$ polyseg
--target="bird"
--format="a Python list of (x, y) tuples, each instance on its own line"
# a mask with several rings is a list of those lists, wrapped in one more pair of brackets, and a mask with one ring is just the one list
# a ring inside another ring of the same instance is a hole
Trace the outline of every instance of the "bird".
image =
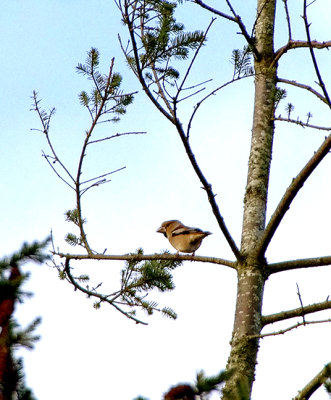
[(157, 231), (158, 233), (162, 233), (169, 241), (172, 246), (177, 250), (177, 255), (179, 252), (188, 253), (192, 253), (192, 256), (194, 256), (196, 251), (200, 246), (204, 238), (212, 234), (211, 232), (200, 230), (202, 229), (185, 226), (178, 220), (170, 220), (162, 223), (160, 227)]

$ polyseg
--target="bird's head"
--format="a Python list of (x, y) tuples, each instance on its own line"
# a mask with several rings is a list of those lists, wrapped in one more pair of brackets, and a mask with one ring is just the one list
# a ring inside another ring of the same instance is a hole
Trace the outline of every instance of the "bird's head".
[(177, 220), (170, 220), (162, 223), (160, 227), (158, 228), (156, 232), (161, 233), (166, 237), (167, 237), (166, 232), (167, 229), (170, 225), (174, 227), (178, 225), (181, 225), (181, 222)]

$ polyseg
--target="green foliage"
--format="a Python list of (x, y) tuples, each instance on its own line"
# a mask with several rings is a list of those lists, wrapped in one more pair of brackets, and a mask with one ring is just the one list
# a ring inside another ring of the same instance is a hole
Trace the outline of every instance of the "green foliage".
[(111, 118), (106, 121), (119, 122), (119, 116), (126, 113), (126, 107), (132, 103), (133, 99), (133, 94), (124, 94), (120, 89), (122, 81), (121, 75), (117, 73), (113, 73), (112, 69), (113, 63), (112, 64), (110, 73), (108, 75), (100, 73), (98, 69), (100, 61), (100, 56), (99, 51), (95, 48), (91, 48), (87, 55), (86, 62), (85, 64), (79, 63), (76, 68), (77, 72), (82, 74), (92, 81), (93, 81), (93, 87), (89, 94), (85, 91), (81, 92), (78, 97), (81, 105), (87, 108), (93, 120), (98, 119), (101, 115), (110, 114), (116, 114)]
[(69, 245), (74, 246), (78, 245), (82, 245), (82, 243), (81, 239), (74, 234), (70, 233), (69, 233), (65, 236), (65, 240)]
[(14, 321), (12, 321), (12, 330), (11, 339), (13, 347), (24, 347), (28, 349), (33, 349), (36, 341), (40, 340), (40, 335), (34, 335), (34, 332), (41, 322), (41, 318), (39, 317), (31, 322), (25, 329), (20, 329), (18, 324)]
[(254, 70), (251, 64), (252, 62), (251, 56), (252, 54), (251, 48), (248, 46), (244, 46), (243, 50), (236, 49), (232, 51), (232, 54), (231, 61), (234, 67), (233, 78), (234, 79), (238, 79), (244, 77), (251, 76), (254, 74)]
[(141, 396), (139, 396), (133, 399), (134, 400), (150, 400), (148, 398)]
[(36, 241), (31, 244), (24, 243), (19, 251), (14, 253), (9, 257), (4, 257), (0, 262), (0, 304), (1, 324), (0, 328), (1, 334), (1, 358), (2, 378), (0, 384), (0, 392), (4, 399), (35, 400), (31, 390), (27, 389), (24, 382), (23, 365), (21, 359), (17, 360), (14, 356), (14, 349), (23, 347), (28, 349), (32, 349), (39, 336), (34, 334), (35, 330), (42, 320), (37, 318), (29, 324), (26, 328), (22, 329), (13, 317), (16, 301), (22, 301), (22, 297), (28, 294), (21, 290), (21, 286), (27, 278), (29, 274), (22, 274), (19, 267), (29, 261), (40, 263), (45, 262), (49, 257), (43, 252), (51, 239), (49, 238), (41, 242)]
[(278, 87), (276, 87), (275, 98), (275, 110), (276, 110), (280, 102), (281, 101), (287, 97), (287, 93), (285, 89), (282, 89)]
[(291, 114), (295, 107), (294, 106), (292, 103), (288, 103), (285, 108), (285, 110), (287, 114), (288, 119), (292, 118), (291, 117)]
[[(9, 378), (10, 382), (7, 382), (9, 387), (5, 388), (8, 390), (10, 398), (14, 398), (18, 400), (36, 400), (31, 390), (26, 387), (25, 381), (25, 377), (23, 369), (23, 361), (21, 358), (13, 361), (12, 373)], [(14, 396), (16, 397), (12, 397), (13, 392), (15, 393)], [(13, 389), (12, 391), (9, 389)]]
[[(132, 260), (127, 262), (121, 273), (121, 293), (122, 300), (132, 307), (138, 306), (145, 311), (148, 315), (152, 315), (155, 310), (160, 311), (163, 315), (176, 320), (177, 315), (171, 308), (167, 307), (160, 309), (155, 301), (147, 300), (146, 296), (147, 296), (146, 292), (150, 292), (156, 289), (161, 292), (170, 291), (175, 288), (171, 271), (180, 265), (181, 265), (181, 261), (175, 260), (154, 260), (142, 261)], [(138, 249), (137, 254), (143, 254), (142, 249)], [(168, 252), (163, 254), (169, 254)]]
[[(80, 222), (79, 213), (77, 209), (72, 209), (74, 210), (67, 210), (65, 213), (65, 220), (68, 222), (73, 222), (75, 225), (80, 226)], [(86, 221), (84, 218), (82, 221), (83, 224), (87, 222)]]
[[(74, 210), (67, 210), (65, 213), (65, 219), (67, 222), (71, 222), (75, 224), (76, 226), (80, 227), (80, 221), (82, 224), (86, 223), (86, 219), (80, 219), (79, 213), (77, 209), (72, 209)], [(81, 237), (79, 237), (72, 233), (68, 233), (65, 237), (65, 240), (69, 245), (74, 246), (79, 245), (83, 245), (83, 243)]]
[(29, 261), (32, 261), (38, 263), (42, 263), (49, 259), (49, 255), (46, 255), (44, 252), (45, 247), (49, 244), (51, 238), (47, 237), (44, 241), (40, 242), (36, 241), (31, 244), (24, 243), (19, 251), (15, 253), (13, 253), (11, 257), (4, 257), (0, 262), (0, 273), (14, 266), (20, 266)]
[(220, 391), (220, 386), (224, 384), (226, 380), (230, 376), (229, 372), (223, 371), (222, 371), (218, 374), (214, 376), (206, 376), (203, 370), (202, 370), (197, 373), (196, 383), (195, 384), (198, 394), (208, 393), (208, 394), (215, 390)]
[[(145, 77), (146, 81), (155, 83), (156, 79), (164, 81), (176, 81), (179, 77), (179, 72), (169, 63), (176, 60), (184, 60), (188, 58), (190, 50), (196, 49), (206, 40), (203, 31), (185, 32), (183, 24), (176, 21), (174, 14), (177, 4), (173, 2), (162, 0), (148, 0), (146, 1), (137, 1), (134, 5), (130, 3), (128, 14), (132, 17), (124, 19), (135, 32), (135, 38), (139, 52), (139, 58), (133, 55), (129, 52), (125, 52), (128, 64), (137, 74), (139, 69), (145, 72)], [(139, 67), (136, 62), (140, 63)], [(156, 74), (157, 78), (153, 75)]]
[(31, 244), (24, 243), (19, 251), (13, 254), (9, 257), (6, 256), (0, 260), (0, 301), (9, 298), (14, 298), (23, 303), (24, 297), (31, 297), (31, 293), (21, 290), (20, 287), (29, 277), (29, 273), (19, 274), (9, 279), (9, 274), (12, 273), (12, 268), (19, 267), (29, 261), (32, 261), (38, 263), (42, 263), (49, 259), (49, 255), (46, 255), (43, 251), (50, 241), (50, 237), (41, 242), (36, 241)]

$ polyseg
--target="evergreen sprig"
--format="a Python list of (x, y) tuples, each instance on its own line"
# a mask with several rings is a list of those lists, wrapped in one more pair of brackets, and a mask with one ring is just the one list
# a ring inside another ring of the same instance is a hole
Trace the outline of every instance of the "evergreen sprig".
[[(170, 291), (175, 288), (171, 271), (180, 265), (181, 265), (181, 261), (175, 260), (150, 260), (142, 262), (140, 261), (131, 260), (126, 262), (125, 268), (121, 271), (121, 301), (131, 307), (138, 307), (144, 310), (148, 315), (152, 315), (154, 311), (160, 311), (163, 315), (176, 320), (177, 315), (174, 310), (168, 307), (165, 307), (159, 310), (157, 302), (146, 298), (150, 292), (156, 289), (161, 292)], [(142, 248), (137, 251), (138, 254), (143, 254)]]
[[(205, 39), (203, 31), (184, 32), (185, 28), (183, 24), (176, 21), (174, 14), (177, 4), (176, 3), (163, 0), (159, 1), (149, 0), (151, 1), (137, 1), (132, 9), (131, 18), (131, 23), (135, 31), (137, 41), (140, 40), (139, 50), (140, 69), (144, 71), (148, 80), (155, 82), (154, 74), (149, 71), (154, 71), (158, 76), (157, 80), (162, 81), (166, 79), (177, 80), (179, 77), (179, 73), (170, 63), (175, 60), (183, 60), (188, 58), (190, 50), (197, 49)], [(127, 60), (132, 69), (137, 73), (136, 59), (128, 51), (126, 54)]]
[(132, 103), (133, 99), (133, 94), (123, 94), (123, 92), (120, 88), (122, 82), (122, 78), (120, 74), (111, 71), (111, 75), (101, 74), (98, 69), (100, 62), (100, 56), (99, 51), (95, 48), (91, 48), (87, 55), (85, 64), (79, 63), (76, 68), (77, 72), (82, 74), (92, 81), (93, 81), (93, 87), (89, 94), (85, 91), (81, 92), (78, 97), (81, 105), (87, 108), (93, 120), (97, 115), (114, 114), (114, 116), (106, 121), (118, 122), (121, 115), (126, 114), (126, 107)]
[(242, 77), (251, 76), (254, 74), (254, 69), (251, 64), (252, 64), (252, 52), (250, 47), (248, 46), (244, 46), (243, 50), (236, 49), (232, 51), (232, 54), (231, 61), (234, 67), (233, 78), (234, 79), (238, 79)]
[(199, 394), (208, 393), (209, 393), (216, 390), (220, 391), (220, 386), (225, 383), (225, 382), (229, 377), (230, 376), (229, 372), (223, 371), (222, 371), (216, 375), (212, 376), (206, 376), (203, 370), (202, 370), (197, 373), (196, 384), (195, 382), (196, 390)]
[(38, 263), (42, 263), (46, 261), (50, 256), (43, 252), (45, 248), (49, 243), (51, 238), (47, 237), (44, 241), (40, 242), (36, 241), (31, 244), (24, 243), (19, 251), (14, 253), (9, 257), (4, 257), (0, 262), (0, 273), (14, 266), (19, 266), (29, 261), (32, 261)]
[(40, 336), (33, 333), (41, 323), (41, 319), (42, 318), (38, 317), (32, 321), (24, 330), (20, 328), (16, 321), (12, 321), (12, 333), (11, 335), (12, 339), (12, 343), (14, 347), (24, 347), (28, 349), (33, 349), (35, 342), (40, 341)]

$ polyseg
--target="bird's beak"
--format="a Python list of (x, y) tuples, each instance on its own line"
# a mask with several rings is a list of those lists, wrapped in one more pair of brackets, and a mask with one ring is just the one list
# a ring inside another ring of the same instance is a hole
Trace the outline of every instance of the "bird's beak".
[(165, 234), (166, 232), (165, 228), (162, 226), (159, 228), (158, 229), (156, 232)]

